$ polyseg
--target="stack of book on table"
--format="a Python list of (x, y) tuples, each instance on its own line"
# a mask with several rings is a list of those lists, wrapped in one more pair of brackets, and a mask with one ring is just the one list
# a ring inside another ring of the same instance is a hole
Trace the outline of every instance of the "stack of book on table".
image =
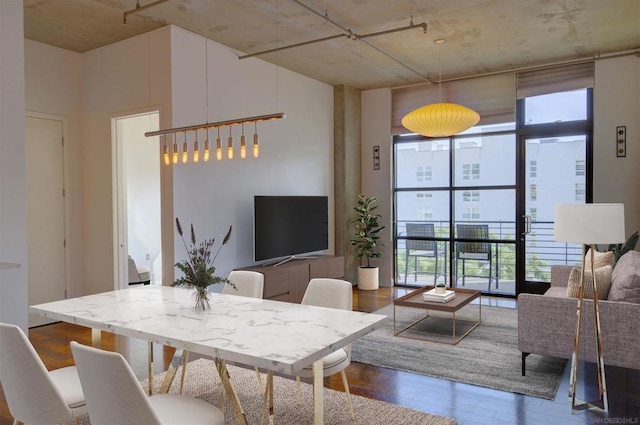
[(445, 303), (449, 301), (455, 297), (455, 292), (451, 290), (446, 290), (445, 293), (437, 293), (435, 288), (423, 293), (423, 300), (426, 301), (440, 302)]

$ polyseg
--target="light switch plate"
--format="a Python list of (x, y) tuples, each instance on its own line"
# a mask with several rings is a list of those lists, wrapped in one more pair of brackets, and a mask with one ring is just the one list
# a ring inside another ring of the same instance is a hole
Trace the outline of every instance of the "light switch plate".
[(626, 157), (626, 126), (616, 126), (616, 157)]

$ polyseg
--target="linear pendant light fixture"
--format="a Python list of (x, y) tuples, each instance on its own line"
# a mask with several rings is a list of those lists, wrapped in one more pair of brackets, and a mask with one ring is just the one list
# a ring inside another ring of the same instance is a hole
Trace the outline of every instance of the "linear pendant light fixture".
[(443, 39), (438, 39), (434, 41), (439, 47), (439, 72), (438, 103), (426, 105), (418, 108), (405, 115), (402, 120), (402, 125), (410, 131), (429, 137), (448, 137), (466, 130), (479, 122), (480, 118), (478, 113), (462, 105), (450, 103), (441, 103), (441, 62), (440, 57), (441, 47), (445, 40)]
[[(235, 125), (242, 125), (242, 131), (240, 153), (241, 160), (246, 158), (246, 143), (244, 133), (244, 125), (254, 123), (253, 150), (253, 157), (257, 158), (259, 154), (259, 142), (257, 128), (259, 122), (286, 118), (285, 113), (276, 113), (265, 115), (255, 116), (211, 123), (207, 123), (148, 132), (144, 133), (146, 137), (161, 136), (165, 137), (163, 149), (163, 161), (165, 165), (177, 164), (180, 153), (178, 150), (177, 137), (177, 133), (183, 133), (184, 138), (181, 159), (183, 163), (187, 163), (189, 156), (189, 146), (187, 142), (187, 132), (195, 132), (195, 141), (193, 147), (193, 162), (198, 163), (200, 156), (200, 152), (197, 132), (200, 130), (206, 130), (205, 150), (203, 156), (203, 162), (209, 161), (209, 153), (210, 145), (207, 131), (211, 128), (218, 128), (218, 136), (216, 140), (216, 156), (217, 160), (222, 160), (222, 153), (220, 137), (219, 133), (220, 127), (229, 127), (229, 134), (227, 150), (227, 155), (229, 159), (234, 159), (233, 148), (233, 139), (231, 131), (231, 127)], [(172, 155), (169, 153), (170, 139), (173, 134), (173, 150)]]
[[(287, 117), (283, 112), (278, 113), (241, 118), (210, 123), (206, 123), (188, 126), (171, 128), (162, 130), (146, 132), (145, 137), (164, 136), (162, 160), (165, 165), (177, 165), (179, 157), (184, 164), (189, 163), (189, 144), (187, 140), (187, 133), (195, 132), (192, 153), (192, 162), (197, 164), (200, 160), (200, 146), (198, 138), (198, 130), (205, 130), (204, 151), (202, 155), (203, 162), (208, 162), (210, 158), (209, 128), (217, 128), (216, 151), (216, 160), (222, 160), (222, 149), (220, 137), (220, 127), (229, 127), (229, 135), (227, 149), (227, 156), (230, 161), (234, 158), (232, 127), (239, 124), (242, 128), (242, 134), (240, 140), (240, 159), (246, 159), (246, 141), (244, 133), (245, 124), (254, 124), (253, 157), (257, 159), (259, 152), (257, 126), (259, 122), (281, 119)], [(208, 53), (208, 34), (205, 34), (205, 72), (206, 114), (207, 118), (209, 114)], [(163, 3), (168, 0), (159, 0), (141, 7), (138, 0), (135, 10), (125, 12), (124, 19), (125, 25), (127, 15)], [(182, 153), (178, 151), (177, 133), (183, 133)], [(173, 150), (171, 155), (169, 149), (173, 135)], [(276, 75), (276, 108), (277, 106), (277, 73)]]

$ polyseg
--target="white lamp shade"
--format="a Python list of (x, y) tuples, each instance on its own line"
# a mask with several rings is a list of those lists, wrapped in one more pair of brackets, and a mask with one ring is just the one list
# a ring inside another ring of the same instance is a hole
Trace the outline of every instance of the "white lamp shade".
[(613, 244), (625, 242), (624, 204), (619, 203), (613, 204), (597, 203), (599, 204), (560, 204), (555, 206), (554, 213), (554, 240), (561, 242), (584, 244)]

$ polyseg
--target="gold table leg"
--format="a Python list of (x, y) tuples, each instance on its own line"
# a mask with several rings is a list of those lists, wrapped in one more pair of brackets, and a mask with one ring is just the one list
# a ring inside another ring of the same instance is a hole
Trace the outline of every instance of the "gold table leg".
[(148, 378), (149, 380), (148, 393), (150, 396), (153, 395), (153, 344), (150, 340), (148, 343)]
[(321, 359), (314, 362), (313, 365), (313, 401), (314, 421), (314, 425), (319, 425), (323, 424), (324, 417), (323, 416), (323, 360)]
[(172, 384), (176, 374), (179, 367), (182, 366), (181, 378), (180, 383), (179, 394), (182, 394), (183, 390), (185, 376), (187, 363), (188, 363), (189, 351), (187, 350), (176, 349), (172, 360), (170, 365), (168, 369), (165, 373), (164, 378), (159, 391), (161, 393), (168, 393)]
[(229, 395), (229, 401), (234, 415), (236, 419), (236, 423), (242, 425), (248, 425), (248, 424), (245, 412), (244, 412), (237, 394), (230, 380), (229, 374), (223, 359), (215, 358), (216, 369), (221, 380), (224, 392)]
[(268, 421), (269, 425), (274, 425), (274, 417), (273, 394), (273, 371), (269, 370), (267, 372), (267, 378), (266, 385), (263, 397), (263, 401), (261, 417), (261, 425), (264, 423), (265, 413), (268, 417)]
[(95, 329), (92, 328), (91, 330), (92, 346), (96, 348), (101, 348), (101, 330)]

